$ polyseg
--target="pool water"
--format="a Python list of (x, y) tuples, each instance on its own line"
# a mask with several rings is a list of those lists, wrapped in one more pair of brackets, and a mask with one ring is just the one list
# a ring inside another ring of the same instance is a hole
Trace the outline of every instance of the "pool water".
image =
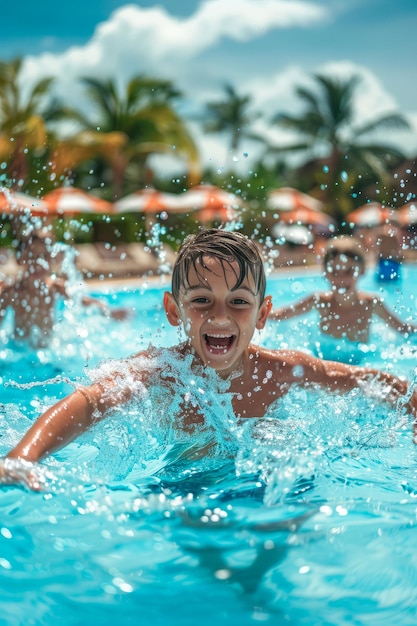
[[(152, 404), (125, 407), (41, 465), (49, 486), (43, 493), (33, 493), (15, 486), (0, 489), (0, 625), (42, 625), (129, 624), (165, 626), (281, 624), (330, 626), (395, 624), (401, 626), (417, 623), (417, 485), (416, 446), (412, 444), (410, 420), (394, 408), (378, 404), (354, 391), (342, 398), (317, 391), (293, 390), (266, 419), (250, 420), (230, 431), (230, 455), (220, 443), (209, 457), (197, 460), (188, 454), (190, 445), (159, 429)], [(169, 346), (180, 340), (177, 329), (168, 326), (161, 304), (165, 284), (110, 291), (108, 287), (92, 295), (107, 298), (110, 304), (132, 307), (134, 315), (124, 323), (106, 320), (96, 311), (62, 308), (51, 350), (25, 351), (7, 340), (7, 321), (0, 334), (1, 424), (0, 454), (5, 454), (39, 413), (72, 390), (101, 360), (135, 354), (150, 343)], [(365, 363), (414, 379), (417, 339), (404, 339), (376, 321)], [(371, 272), (361, 279), (362, 288), (380, 293), (402, 319), (417, 320), (415, 293), (417, 266), (405, 266), (401, 283), (378, 286)], [(317, 320), (312, 313), (302, 319), (270, 324), (253, 340), (271, 347), (290, 346), (311, 352)], [(269, 278), (268, 289), (278, 307), (327, 285), (315, 272)], [(214, 418), (219, 434), (231, 423), (227, 393)]]

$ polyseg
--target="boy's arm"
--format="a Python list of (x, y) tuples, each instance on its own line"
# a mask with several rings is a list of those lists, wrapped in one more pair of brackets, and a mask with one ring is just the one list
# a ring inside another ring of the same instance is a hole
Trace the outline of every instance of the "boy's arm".
[(392, 328), (396, 331), (402, 334), (411, 334), (417, 331), (417, 326), (403, 321), (387, 308), (383, 302), (377, 297), (374, 301), (373, 312), (384, 321)]
[[(103, 401), (104, 395), (103, 387), (98, 383), (89, 387), (77, 390), (48, 410), (33, 424), (20, 441), (6, 456), (0, 464), (0, 484), (5, 485), (19, 483), (24, 483), (32, 489), (37, 490), (41, 488), (38, 477), (31, 463), (37, 462), (68, 444), (88, 429), (95, 423), (103, 418), (107, 409), (111, 404), (107, 401)], [(25, 466), (25, 461), (30, 464)]]
[[(101, 310), (103, 314), (117, 320), (124, 320), (131, 316), (132, 312), (130, 309), (122, 308), (111, 308), (107, 303), (88, 295), (83, 295), (81, 301), (84, 306), (96, 306)], [(67, 289), (65, 280), (61, 278), (54, 280), (55, 288), (59, 294), (66, 298), (70, 298)]]
[[(356, 388), (362, 389), (365, 394), (376, 392), (380, 401), (388, 402), (393, 406), (403, 405), (413, 418), (414, 440), (417, 444), (417, 391), (409, 387), (408, 382), (397, 377), (387, 372), (371, 368), (355, 366), (339, 362), (323, 360), (306, 354), (298, 357), (298, 365), (302, 366), (304, 382), (317, 384), (335, 392), (346, 393)], [(372, 384), (372, 380), (381, 385), (376, 389)]]
[(269, 316), (269, 319), (276, 320), (284, 320), (303, 315), (307, 313), (312, 310), (315, 306), (317, 299), (317, 294), (313, 294), (295, 303), (288, 306), (279, 308), (272, 310)]
[(82, 304), (85, 306), (96, 306), (102, 311), (104, 315), (108, 316), (115, 320), (124, 320), (132, 315), (132, 310), (123, 307), (113, 308), (106, 303), (96, 298), (84, 295), (82, 299)]
[(31, 427), (16, 446), (7, 454), (7, 458), (17, 458), (32, 462), (38, 461), (68, 444), (102, 418), (107, 408), (105, 403), (101, 404), (101, 399), (103, 395), (103, 387), (97, 383), (90, 387), (79, 389), (46, 411)]

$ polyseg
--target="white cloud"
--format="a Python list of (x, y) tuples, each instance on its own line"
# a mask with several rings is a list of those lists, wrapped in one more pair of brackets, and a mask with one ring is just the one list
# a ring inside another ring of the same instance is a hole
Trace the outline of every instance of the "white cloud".
[[(86, 107), (82, 87), (77, 81), (80, 76), (111, 77), (123, 84), (131, 77), (140, 73), (171, 79), (189, 99), (183, 110), (192, 110), (208, 100), (222, 97), (221, 78), (227, 72), (229, 82), (235, 84), (234, 76), (239, 75), (238, 90), (240, 94), (252, 94), (254, 110), (267, 111), (269, 118), (258, 122), (257, 129), (268, 134), (271, 141), (279, 142), (288, 141), (288, 136), (270, 124), (270, 116), (279, 111), (294, 111), (299, 104), (295, 94), (295, 86), (302, 84), (311, 84), (311, 75), (299, 66), (289, 65), (274, 75), (262, 74), (262, 64), (258, 67), (256, 75), (247, 74), (242, 77), (241, 68), (234, 68), (231, 63), (210, 73), (204, 71), (210, 61), (205, 55), (220, 48), (225, 39), (250, 43), (271, 31), (293, 27), (313, 27), (331, 19), (329, 10), (311, 2), (296, 0), (205, 0), (189, 18), (178, 18), (169, 14), (161, 7), (145, 8), (127, 5), (115, 11), (109, 20), (99, 25), (90, 41), (84, 46), (71, 48), (61, 54), (46, 54), (26, 58), (22, 78), (24, 84), (29, 85), (45, 76), (56, 76), (56, 92), (69, 106)], [(330, 63), (316, 70), (344, 76), (357, 73), (364, 77), (358, 92), (357, 108), (362, 119), (396, 109), (396, 103), (373, 74), (366, 69), (347, 61)], [(193, 124), (197, 140), (206, 163), (220, 169), (227, 165), (227, 158), (237, 157), (242, 168), (250, 170), (259, 152), (258, 144), (242, 143), (240, 155), (228, 155), (225, 141), (213, 135), (204, 135), (198, 125)], [(406, 148), (417, 150), (417, 113), (412, 119), (416, 130), (404, 137)]]
[[(191, 17), (182, 19), (171, 16), (162, 7), (142, 8), (132, 5), (127, 5), (115, 11), (107, 22), (99, 24), (91, 40), (84, 46), (71, 48), (61, 54), (47, 53), (25, 59), (24, 81), (32, 81), (42, 76), (56, 76), (62, 85), (71, 83), (81, 75), (117, 76), (123, 81), (134, 74), (143, 73), (161, 75), (175, 79), (181, 78), (185, 65), (192, 64), (198, 54), (217, 45), (225, 37), (239, 41), (249, 41), (277, 28), (302, 27), (319, 23), (328, 18), (326, 10), (310, 2), (282, 0), (235, 0), (228, 2), (221, 0), (205, 0)], [(197, 62), (194, 76), (198, 75)]]

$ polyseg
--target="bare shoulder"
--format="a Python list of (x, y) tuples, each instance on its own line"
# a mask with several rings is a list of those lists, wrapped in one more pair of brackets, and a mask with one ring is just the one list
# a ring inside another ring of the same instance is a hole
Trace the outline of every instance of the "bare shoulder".
[(265, 371), (269, 369), (276, 370), (276, 369), (285, 370), (292, 370), (296, 367), (311, 366), (315, 363), (320, 362), (319, 359), (301, 351), (295, 350), (268, 349), (261, 346), (251, 344), (249, 347), (249, 362), (255, 362), (257, 367)]
[(368, 305), (374, 306), (379, 304), (382, 302), (380, 297), (378, 294), (374, 293), (361, 291), (358, 294), (359, 299), (361, 303)]

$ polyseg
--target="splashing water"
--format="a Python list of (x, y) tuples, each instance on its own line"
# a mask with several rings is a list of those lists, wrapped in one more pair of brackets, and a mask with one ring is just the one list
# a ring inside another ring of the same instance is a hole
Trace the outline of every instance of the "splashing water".
[[(177, 342), (176, 329), (167, 328), (161, 307), (162, 289), (149, 289), (118, 294), (119, 304), (135, 307), (136, 318), (121, 325), (81, 310), (69, 317), (85, 334), (72, 338), (74, 356), (64, 350), (67, 327), (42, 364), (37, 353), (17, 353), (4, 343), (5, 366), (2, 371), (1, 454), (8, 452), (39, 414), (77, 385), (107, 377), (115, 368), (127, 370), (114, 391), (123, 395), (124, 386), (134, 390), (134, 399), (60, 452), (32, 468), (44, 488), (39, 494), (11, 486), (1, 490), (0, 569), (2, 619), (7, 623), (24, 623), (29, 614), (34, 625), (58, 622), (66, 626), (92, 622), (104, 625), (119, 621), (144, 624), (192, 625), (197, 617), (202, 624), (311, 623), (312, 614), (329, 624), (348, 624), (353, 614), (357, 623), (378, 626), (382, 623), (411, 624), (414, 618), (417, 582), (415, 551), (417, 475), (410, 420), (403, 411), (406, 398), (393, 408), (379, 401), (377, 387), (366, 397), (356, 391), (342, 397), (315, 390), (294, 389), (262, 418), (236, 421), (227, 384), (213, 372), (190, 371), (189, 363), (164, 352), (164, 385), (144, 385), (130, 377), (125, 362), (98, 360), (124, 356), (147, 347), (148, 341), (162, 348)], [(409, 377), (416, 386), (414, 342), (390, 337), (386, 345), (365, 355), (370, 363)], [(309, 351), (311, 322), (286, 330), (271, 324), (259, 339), (270, 348), (290, 342)], [(187, 434), (174, 427), (184, 402), (191, 410), (204, 411), (207, 422)], [(287, 279), (270, 282), (269, 289), (277, 298), (294, 297)], [(33, 359), (37, 359), (36, 380), (21, 377)], [(149, 367), (159, 368), (158, 351)], [(297, 277), (307, 290), (311, 279)], [(16, 464), (16, 472), (29, 470)]]

